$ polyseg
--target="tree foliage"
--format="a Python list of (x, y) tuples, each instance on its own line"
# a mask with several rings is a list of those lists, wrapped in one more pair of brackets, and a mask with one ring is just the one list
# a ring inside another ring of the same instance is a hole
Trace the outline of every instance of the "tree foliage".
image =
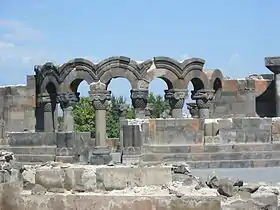
[[(75, 126), (75, 130), (81, 132), (91, 132), (93, 137), (95, 137), (95, 118), (94, 111), (91, 101), (88, 97), (81, 97), (80, 101), (76, 105), (73, 110), (73, 114)], [(126, 119), (131, 119), (135, 118), (134, 108), (129, 104), (127, 102), (123, 97), (118, 97), (112, 96), (110, 103), (110, 105), (107, 110), (107, 116), (106, 120), (107, 126), (107, 133), (109, 138), (119, 138), (119, 132), (120, 128), (118, 112), (117, 111), (117, 106), (127, 104), (128, 108), (129, 108), (126, 114)], [(148, 102), (152, 108), (151, 115), (152, 118), (159, 118), (165, 107), (165, 103), (163, 97), (159, 95), (155, 95), (151, 92), (148, 97)]]

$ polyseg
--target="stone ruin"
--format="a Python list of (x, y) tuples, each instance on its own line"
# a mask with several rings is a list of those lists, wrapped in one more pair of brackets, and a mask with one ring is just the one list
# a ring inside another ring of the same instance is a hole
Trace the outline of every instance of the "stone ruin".
[[(245, 183), (241, 180), (231, 180), (211, 175), (206, 181), (194, 176), (189, 169), (218, 168), (239, 168), (276, 167), (280, 165), (280, 78), (280, 57), (265, 57), (265, 65), (273, 74), (252, 75), (243, 79), (232, 79), (224, 77), (220, 70), (203, 70), (205, 60), (198, 58), (193, 58), (180, 62), (167, 57), (158, 57), (139, 63), (129, 58), (120, 56), (106, 59), (96, 64), (84, 59), (78, 58), (59, 66), (49, 63), (34, 67), (35, 75), (28, 75), (26, 85), (0, 87), (0, 108), (2, 112), (0, 126), (0, 165), (0, 209), (6, 210), (93, 209), (115, 210), (128, 209), (160, 209), (164, 210), (187, 209), (197, 210), (270, 209), (278, 209), (279, 187), (265, 184)], [(126, 106), (118, 107), (120, 126), (120, 139), (108, 139), (106, 133), (106, 112), (112, 93), (106, 89), (112, 78), (127, 78), (131, 85), (131, 97), (136, 119), (125, 119)], [(95, 138), (88, 132), (74, 132), (74, 122), (72, 114), (73, 107), (79, 100), (78, 85), (85, 80), (90, 86), (89, 92), (95, 112)], [(162, 78), (169, 88), (165, 92), (166, 108), (161, 118), (151, 119), (151, 108), (147, 102), (149, 83), (155, 78)], [(185, 101), (189, 97), (195, 102), (187, 104), (192, 118), (183, 118), (182, 111)], [(63, 111), (64, 124), (61, 131), (57, 127), (58, 105)], [(189, 96), (187, 88), (190, 82), (194, 88)]]

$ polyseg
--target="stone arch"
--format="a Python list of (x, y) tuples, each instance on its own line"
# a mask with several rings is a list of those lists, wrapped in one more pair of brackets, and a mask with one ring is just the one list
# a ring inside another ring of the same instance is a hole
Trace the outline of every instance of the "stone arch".
[(60, 85), (60, 91), (65, 92), (70, 91), (77, 90), (79, 85), (82, 81), (86, 81), (88, 85), (95, 81), (90, 74), (86, 71), (72, 70), (65, 78), (61, 84)]
[(194, 89), (196, 90), (204, 88), (209, 88), (209, 83), (208, 79), (206, 75), (203, 71), (197, 70), (192, 70), (185, 76), (183, 86), (184, 84), (184, 88), (188, 86), (189, 82), (192, 82), (193, 84)]
[(216, 92), (217, 89), (221, 89), (222, 88), (222, 84), (223, 78), (224, 78), (222, 72), (218, 69), (213, 70), (215, 71), (209, 71), (208, 77), (209, 79), (209, 86), (213, 88)]
[(63, 82), (68, 79), (68, 81), (71, 77), (73, 81), (74, 79), (72, 78), (82, 78), (87, 81), (96, 80), (97, 80), (96, 69), (96, 65), (90, 61), (86, 59), (80, 58), (75, 58), (65, 63), (59, 67), (59, 75), (61, 82)]
[(148, 60), (144, 62), (138, 63), (135, 61), (127, 57), (123, 56), (118, 56), (114, 57), (110, 57), (104, 60), (97, 64), (96, 69), (97, 76), (100, 81), (105, 84), (109, 84), (110, 80), (114, 78), (124, 78), (128, 79), (132, 87), (133, 88), (137, 88), (138, 80), (142, 80), (142, 75), (149, 69), (152, 64), (152, 60)]
[(47, 87), (49, 84), (53, 84), (57, 92), (59, 89), (59, 83), (56, 78), (56, 77), (52, 75), (49, 75), (45, 77), (40, 85), (40, 93), (48, 93)]

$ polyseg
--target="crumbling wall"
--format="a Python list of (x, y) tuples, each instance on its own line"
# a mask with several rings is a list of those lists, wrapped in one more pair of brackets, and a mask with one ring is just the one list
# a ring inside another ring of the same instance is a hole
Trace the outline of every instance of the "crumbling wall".
[(0, 87), (0, 109), (1, 117), (5, 123), (5, 131), (15, 131), (34, 130), (35, 126), (35, 113), (34, 113), (36, 105), (35, 100), (35, 77), (32, 75), (27, 76), (27, 83), (28, 84), (24, 85), (4, 86)]
[(250, 79), (222, 80), (222, 90), (218, 93), (213, 101), (213, 105), (211, 109), (212, 117), (215, 118), (241, 117), (250, 116), (255, 116), (268, 117), (275, 116), (275, 98), (273, 81), (273, 77), (263, 77), (263, 79)]

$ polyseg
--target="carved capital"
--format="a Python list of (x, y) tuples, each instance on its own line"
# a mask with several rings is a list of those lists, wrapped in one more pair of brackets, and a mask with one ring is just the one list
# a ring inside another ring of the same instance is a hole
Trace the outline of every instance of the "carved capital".
[(144, 110), (147, 104), (148, 96), (148, 89), (133, 89), (129, 92), (131, 92), (131, 96), (132, 104), (134, 108), (142, 109)]
[(192, 118), (198, 118), (199, 116), (199, 110), (197, 104), (194, 102), (189, 102), (191, 103), (187, 103), (187, 107), (189, 111), (190, 115), (191, 113)]
[(100, 90), (96, 92), (90, 92), (90, 97), (92, 101), (93, 106), (95, 110), (106, 110), (109, 104), (109, 102), (111, 99), (111, 91), (104, 90)]
[(116, 110), (118, 114), (119, 117), (125, 117), (128, 110), (129, 110), (129, 106), (126, 104), (119, 104), (118, 106), (117, 104)]
[(79, 97), (80, 93), (78, 92), (66, 92), (62, 93), (59, 93), (57, 96), (57, 103), (61, 103), (60, 104), (62, 110), (66, 109), (70, 107), (72, 107), (77, 103), (78, 103), (80, 98)]
[(194, 100), (196, 100), (196, 103), (198, 107), (198, 109), (209, 109), (211, 105), (212, 101), (214, 97), (214, 92), (216, 91), (212, 90), (200, 89), (201, 90), (193, 91), (192, 92), (192, 97), (190, 97)]
[(280, 72), (280, 56), (276, 56), (278, 57), (265, 57), (265, 65), (269, 70), (275, 74), (279, 74)]
[(184, 102), (187, 97), (187, 90), (185, 89), (171, 89), (169, 90), (165, 90), (165, 99), (168, 100), (169, 104), (172, 110), (173, 109), (182, 109), (184, 105)]

